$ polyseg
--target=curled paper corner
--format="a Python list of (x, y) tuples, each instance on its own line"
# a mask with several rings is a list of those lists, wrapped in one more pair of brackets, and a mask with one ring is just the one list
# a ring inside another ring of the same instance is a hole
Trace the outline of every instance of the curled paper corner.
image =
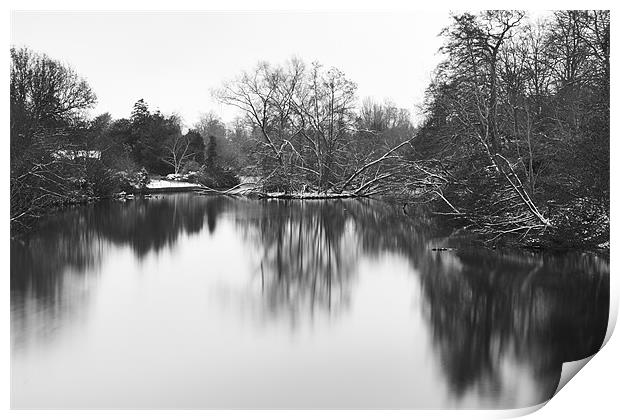
[(610, 292), (611, 296), (610, 300), (609, 315), (606, 334), (600, 349), (599, 350), (603, 348), (608, 342), (614, 332), (618, 315), (618, 309), (620, 297), (618, 290), (614, 290), (617, 286), (610, 285)]
[(561, 376), (558, 385), (554, 394), (554, 397), (582, 368), (595, 356), (593, 355), (580, 360), (572, 361), (563, 363), (562, 367)]
[(528, 415), (542, 408), (557, 395), (560, 390), (600, 351), (602, 350), (609, 341), (615, 329), (618, 312), (618, 301), (620, 297), (619, 293), (613, 293), (613, 285), (610, 302), (608, 323), (606, 333), (600, 348), (593, 354), (585, 358), (563, 363), (560, 378), (554, 394), (549, 400), (534, 406), (509, 411), (505, 413), (507, 417), (512, 417)]
[(531, 406), (520, 408), (506, 410), (502, 410), (496, 418), (507, 419), (526, 416), (533, 413), (537, 411), (543, 407), (547, 404), (549, 400), (548, 400), (541, 403)]
[(547, 400), (535, 405), (516, 409), (504, 410), (501, 413), (497, 418), (513, 418), (525, 416), (533, 413), (543, 408), (554, 397), (594, 356), (594, 354), (586, 358), (563, 363), (561, 374), (557, 387), (552, 397)]
[(614, 331), (617, 318), (617, 310), (618, 308), (615, 304), (610, 306), (610, 310), (606, 334), (602, 344), (598, 351), (590, 356), (582, 359), (563, 363), (562, 367), (561, 376), (555, 392), (553, 396), (555, 396), (598, 352), (602, 350), (609, 340)]

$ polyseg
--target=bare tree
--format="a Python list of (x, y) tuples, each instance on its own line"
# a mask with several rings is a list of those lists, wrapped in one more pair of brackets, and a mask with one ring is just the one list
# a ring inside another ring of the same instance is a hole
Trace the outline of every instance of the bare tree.
[(290, 139), (296, 134), (291, 132), (289, 118), (291, 110), (291, 96), (301, 78), (304, 68), (302, 63), (293, 59), (289, 64), (288, 68), (274, 67), (264, 62), (260, 63), (251, 73), (245, 72), (236, 79), (224, 84), (222, 88), (213, 92), (215, 96), (220, 102), (240, 108), (260, 131), (262, 144), (267, 148), (266, 152), (281, 165), (285, 164), (283, 154), (286, 147), (291, 145)]
[(294, 124), (305, 141), (307, 149), (311, 151), (313, 157), (316, 161), (317, 182), (320, 189), (326, 189), (333, 185), (333, 173), (336, 165), (342, 165), (342, 152), (355, 120), (356, 85), (345, 77), (344, 73), (334, 67), (324, 72), (321, 65), (314, 62), (305, 82), (298, 85), (292, 100), (292, 107), (295, 112)]
[(73, 182), (75, 173), (82, 168), (73, 161), (54, 158), (54, 154), (59, 150), (74, 147), (75, 135), (75, 126), (84, 119), (84, 112), (95, 104), (96, 98), (86, 81), (71, 68), (44, 55), (35, 53), (25, 48), (19, 49), (11, 48), (10, 86), (10, 102), (11, 120), (10, 124), (11, 190), (11, 228), (24, 226), (39, 215), (49, 206), (72, 199), (72, 195), (80, 187)]
[(161, 159), (173, 168), (175, 174), (179, 173), (185, 164), (196, 157), (196, 153), (190, 149), (191, 143), (189, 137), (184, 135), (176, 135), (171, 137), (164, 147), (167, 153), (167, 155)]
[[(454, 17), (454, 25), (443, 32), (448, 38), (447, 44), (443, 49), (450, 57), (449, 61), (440, 69), (445, 79), (458, 84), (445, 99), (450, 110), (450, 118), (458, 128), (456, 132), (462, 137), (471, 139), (480, 145), (488, 160), (490, 173), (485, 176), (492, 185), (496, 176), (500, 178), (494, 189), (499, 201), (516, 208), (522, 208), (526, 214), (519, 213), (512, 218), (498, 221), (499, 224), (511, 225), (510, 229), (531, 229), (535, 227), (547, 227), (550, 223), (540, 210), (515, 168), (516, 164), (504, 156), (508, 140), (499, 127), (499, 89), (498, 84), (502, 61), (502, 52), (525, 14), (518, 11), (487, 11), (477, 16), (466, 14)], [(514, 72), (519, 72), (518, 68), (507, 66), (504, 70), (508, 69)], [(513, 91), (520, 91), (523, 86), (515, 85)], [(518, 82), (517, 77), (512, 77), (510, 82)]]

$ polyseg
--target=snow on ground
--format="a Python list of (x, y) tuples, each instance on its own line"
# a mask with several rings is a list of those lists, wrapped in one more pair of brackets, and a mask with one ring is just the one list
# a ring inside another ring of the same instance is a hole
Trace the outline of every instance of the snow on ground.
[(147, 189), (153, 189), (168, 188), (172, 189), (177, 188), (200, 187), (201, 185), (194, 183), (187, 182), (181, 181), (172, 181), (164, 179), (151, 179), (147, 185)]

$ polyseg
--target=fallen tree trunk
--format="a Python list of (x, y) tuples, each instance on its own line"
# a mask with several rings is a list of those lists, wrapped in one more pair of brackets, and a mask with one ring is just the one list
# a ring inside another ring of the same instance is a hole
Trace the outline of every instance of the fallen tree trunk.
[(307, 192), (303, 191), (295, 192), (266, 192), (262, 190), (262, 184), (253, 182), (251, 183), (242, 183), (225, 190), (219, 190), (202, 185), (195, 193), (202, 195), (250, 196), (262, 199), (292, 199), (307, 200), (330, 199), (357, 198), (368, 197), (376, 193), (369, 191), (363, 192), (361, 188), (354, 191), (328, 192)]
[(258, 194), (258, 198), (269, 199), (285, 199), (308, 200), (335, 199), (353, 198), (357, 198), (368, 197), (368, 194), (361, 194), (354, 192), (330, 193), (285, 193), (279, 192), (267, 193), (263, 192)]
[(373, 193), (358, 193), (354, 191), (338, 193), (315, 193), (299, 192), (295, 193), (279, 192), (266, 192), (255, 189), (250, 189), (242, 191), (229, 191), (231, 190), (222, 191), (205, 187), (205, 188), (195, 192), (200, 195), (218, 195), (237, 196), (254, 197), (260, 199), (284, 199), (307, 200), (333, 199), (356, 198), (370, 197)]
[(369, 168), (387, 159), (390, 159), (396, 157), (390, 154), (403, 146), (410, 143), (412, 139), (410, 139), (403, 142), (389, 150), (385, 154), (378, 158), (364, 165), (353, 173), (339, 188), (341, 192), (348, 186), (350, 185), (352, 181)]

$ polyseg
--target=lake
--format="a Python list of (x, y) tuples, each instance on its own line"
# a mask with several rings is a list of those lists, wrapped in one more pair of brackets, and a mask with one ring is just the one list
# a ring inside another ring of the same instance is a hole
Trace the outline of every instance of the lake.
[[(609, 259), (585, 253), (502, 251), (458, 244), (437, 222), (422, 213), (405, 215), (401, 207), (374, 200), (304, 201), (254, 200), (201, 196), (186, 192), (124, 202), (104, 201), (47, 216), (36, 231), (11, 243), (11, 403), (13, 408), (446, 408), (521, 408), (544, 402), (555, 393), (563, 363), (592, 355), (600, 348), (606, 331), (609, 308)], [(436, 252), (433, 248), (450, 246), (457, 249)]]

